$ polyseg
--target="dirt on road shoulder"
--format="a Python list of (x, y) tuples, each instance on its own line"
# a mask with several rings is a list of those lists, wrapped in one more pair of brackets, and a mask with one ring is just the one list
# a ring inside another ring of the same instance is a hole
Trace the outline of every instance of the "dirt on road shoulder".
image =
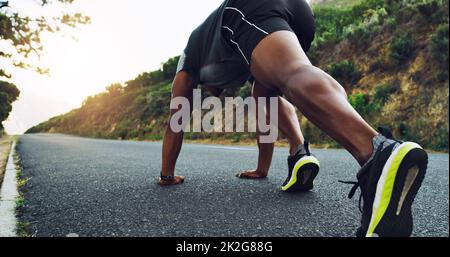
[(6, 167), (7, 161), (11, 146), (12, 141), (12, 137), (10, 136), (0, 136), (0, 185), (2, 184), (3, 180), (4, 172)]

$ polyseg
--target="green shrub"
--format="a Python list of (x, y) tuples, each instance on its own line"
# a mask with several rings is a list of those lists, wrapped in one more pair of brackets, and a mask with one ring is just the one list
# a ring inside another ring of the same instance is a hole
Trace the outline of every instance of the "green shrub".
[[(416, 17), (419, 16), (429, 21), (434, 22), (440, 20), (445, 19), (445, 14), (445, 8), (449, 9), (448, 8), (448, 0), (386, 0), (386, 5), (388, 9), (389, 13), (395, 14), (399, 20), (404, 21), (416, 20)], [(447, 13), (447, 21), (448, 19), (448, 11)]]
[(391, 59), (395, 64), (400, 65), (404, 63), (411, 57), (416, 47), (416, 41), (413, 35), (409, 33), (403, 32), (394, 37), (394, 38), (391, 43), (390, 47), (390, 51), (389, 55)]
[(169, 60), (162, 64), (162, 71), (165, 79), (171, 79), (175, 76), (180, 56), (178, 56), (176, 57), (170, 58)]
[(334, 8), (320, 7), (314, 7), (315, 23), (315, 39), (313, 43), (313, 48), (325, 44), (329, 42), (335, 42), (340, 41), (343, 37), (343, 29), (348, 26), (354, 22), (353, 18), (351, 14), (351, 9), (345, 8), (340, 9), (338, 8)]
[(436, 150), (447, 151), (448, 153), (449, 147), (449, 128), (448, 123), (443, 126), (439, 126), (437, 130), (436, 130), (431, 138), (432, 138), (432, 140), (429, 146), (431, 148)]
[(397, 25), (397, 21), (395, 17), (390, 17), (386, 19), (385, 23), (387, 27), (390, 31), (394, 31), (396, 29)]
[(129, 120), (121, 120), (117, 125), (114, 131), (111, 136), (114, 138), (118, 138), (122, 139), (122, 140), (131, 138), (130, 133), (132, 131), (133, 125), (132, 127), (132, 122)]
[(250, 84), (246, 84), (246, 85), (240, 88), (238, 92), (238, 96), (242, 97), (244, 99), (250, 96), (251, 96), (252, 86)]
[(367, 10), (375, 10), (380, 8), (384, 8), (386, 4), (385, 1), (386, 0), (365, 0), (360, 2), (360, 4), (353, 6), (352, 11), (352, 16), (355, 17), (363, 17), (367, 12)]
[(430, 0), (432, 1), (424, 1), (417, 3), (416, 7), (420, 14), (424, 17), (428, 19), (430, 18), (439, 10), (442, 3), (442, 1), (434, 0)]
[(152, 87), (147, 97), (147, 107), (144, 113), (145, 113), (144, 117), (155, 117), (163, 115), (168, 115), (169, 111), (169, 107), (171, 98), (171, 84), (160, 84)]
[[(344, 30), (344, 36), (352, 41), (352, 43), (359, 47), (365, 47), (372, 37), (374, 33), (378, 31), (381, 26), (388, 15), (387, 11), (384, 6), (383, 1), (364, 1), (361, 5), (354, 7), (353, 12), (353, 17), (354, 19), (351, 25), (347, 26)], [(356, 17), (361, 17), (359, 19)]]
[(355, 84), (361, 79), (362, 75), (361, 71), (358, 68), (352, 61), (347, 60), (343, 60), (343, 61), (329, 65), (328, 67), (328, 71), (331, 76), (340, 82), (343, 83), (346, 88), (348, 88), (353, 85)]
[(319, 46), (336, 43), (345, 38), (349, 38), (359, 47), (364, 46), (371, 39), (373, 32), (377, 30), (387, 16), (388, 14), (386, 7), (385, 0), (364, 0), (359, 3), (354, 5), (350, 8), (337, 8), (326, 6), (324, 7), (319, 5), (314, 8), (314, 12), (316, 20), (316, 33), (312, 48), (313, 49)]
[(439, 6), (439, 7), (432, 15), (430, 22), (437, 24), (442, 23), (448, 23), (449, 19), (449, 0), (440, 0), (439, 2), (438, 0)]
[(411, 141), (417, 142), (421, 144), (425, 147), (430, 147), (433, 140), (429, 135), (430, 125), (430, 120), (426, 117), (416, 117), (416, 118), (408, 121), (407, 123), (405, 122), (400, 123), (399, 128), (400, 137), (402, 140)]
[(435, 33), (432, 36), (428, 47), (431, 55), (433, 59), (437, 61), (441, 66), (442, 72), (446, 75), (448, 80), (449, 57), (449, 25), (447, 22), (446, 24), (442, 24), (437, 28)]
[(355, 110), (362, 115), (365, 115), (369, 113), (369, 111), (367, 108), (369, 101), (369, 99), (367, 95), (362, 93), (357, 93), (348, 96), (348, 100)]
[(144, 139), (152, 141), (159, 141), (163, 139), (163, 135), (159, 134), (147, 134), (149, 135), (145, 135)]
[(400, 89), (400, 85), (397, 83), (392, 83), (394, 84), (381, 85), (377, 85), (374, 90), (375, 92), (373, 97), (374, 97), (373, 101), (376, 103), (378, 103), (382, 106), (387, 102), (391, 95), (399, 91)]
[(355, 93), (357, 94), (352, 94), (348, 96), (348, 100), (355, 110), (363, 116), (366, 116), (378, 111), (381, 109), (384, 103), (380, 102), (381, 101), (375, 98), (375, 96), (373, 100), (368, 94), (360, 93)]
[(367, 72), (370, 73), (374, 72), (378, 70), (389, 70), (389, 63), (387, 63), (383, 57), (384, 56), (378, 56), (378, 57), (373, 60), (373, 61), (369, 66), (369, 68)]
[(239, 143), (241, 140), (242, 133), (233, 133), (232, 136), (232, 142), (235, 143)]
[(403, 140), (413, 141), (417, 141), (417, 137), (414, 134), (411, 129), (407, 124), (403, 123), (402, 122), (399, 126), (399, 130), (400, 136), (402, 139)]
[(419, 143), (423, 146), (427, 148), (435, 150), (448, 152), (448, 120), (446, 123), (430, 128), (429, 120), (425, 117), (419, 117), (419, 118), (406, 122), (402, 122), (398, 125), (398, 129), (399, 135), (402, 140), (410, 141), (414, 141)]
[(366, 46), (372, 37), (373, 33), (372, 29), (369, 24), (362, 23), (358, 23), (360, 24), (356, 24), (346, 27), (345, 30), (345, 37), (350, 39), (353, 45), (357, 46), (359, 48)]

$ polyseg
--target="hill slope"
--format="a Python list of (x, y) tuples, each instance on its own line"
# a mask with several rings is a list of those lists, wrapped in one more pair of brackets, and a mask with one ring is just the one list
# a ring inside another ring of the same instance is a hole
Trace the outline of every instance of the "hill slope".
[[(369, 121), (375, 125), (388, 125), (394, 129), (396, 135), (405, 139), (418, 141), (427, 148), (448, 151), (448, 105), (449, 87), (448, 64), (448, 0), (369, 0), (360, 2), (352, 0), (329, 0), (321, 4), (314, 5), (317, 33), (312, 49), (309, 54), (313, 63), (327, 71), (342, 83), (349, 95), (349, 102)], [(31, 128), (27, 133), (43, 132), (72, 134), (92, 137), (134, 139), (161, 139), (164, 128), (167, 121), (170, 99), (170, 83), (175, 71), (177, 58), (173, 58), (164, 64), (161, 70), (142, 74), (124, 85), (111, 85), (106, 92), (87, 98), (82, 107)], [(319, 144), (332, 141), (302, 116), (301, 121), (304, 132), (311, 141)], [(207, 138), (231, 139), (235, 141), (255, 138), (253, 133), (235, 134), (217, 134), (189, 133), (185, 136), (190, 139)], [(247, 85), (239, 90), (223, 92), (222, 96), (237, 95), (248, 96), (251, 88)]]

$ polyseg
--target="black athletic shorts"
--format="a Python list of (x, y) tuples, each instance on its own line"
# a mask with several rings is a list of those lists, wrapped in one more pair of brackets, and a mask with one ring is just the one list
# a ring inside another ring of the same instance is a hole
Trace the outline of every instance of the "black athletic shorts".
[(273, 32), (282, 31), (290, 31), (296, 34), (304, 51), (308, 51), (314, 38), (315, 31), (314, 16), (310, 6), (306, 0), (230, 0), (225, 9), (222, 22), (222, 33), (225, 38), (233, 49), (244, 58), (247, 63), (251, 64), (251, 56), (253, 51), (262, 39)]

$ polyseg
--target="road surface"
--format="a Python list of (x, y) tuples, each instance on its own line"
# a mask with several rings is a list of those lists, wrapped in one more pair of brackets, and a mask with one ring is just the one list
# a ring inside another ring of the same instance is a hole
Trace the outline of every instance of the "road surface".
[[(358, 167), (349, 154), (342, 150), (313, 150), (321, 162), (321, 171), (316, 180), (316, 187), (312, 192), (290, 194), (281, 192), (279, 188), (287, 173), (286, 148), (277, 148), (269, 178), (260, 181), (241, 180), (233, 176), (236, 171), (255, 167), (257, 154), (256, 147), (231, 147), (211, 145), (184, 145), (177, 167), (177, 173), (187, 175), (186, 183), (175, 187), (158, 187), (153, 180), (160, 172), (161, 143), (98, 140), (60, 135), (39, 134), (22, 136), (17, 150), (21, 157), (25, 176), (31, 178), (25, 187), (25, 206), (20, 217), (21, 222), (28, 222), (32, 236), (64, 236), (75, 233), (80, 236), (294, 236), (352, 236), (359, 224), (358, 195), (352, 200), (346, 198), (351, 186), (339, 183), (339, 179), (354, 180)], [(413, 207), (415, 219), (414, 236), (449, 236), (449, 154), (431, 154), (428, 174)]]

